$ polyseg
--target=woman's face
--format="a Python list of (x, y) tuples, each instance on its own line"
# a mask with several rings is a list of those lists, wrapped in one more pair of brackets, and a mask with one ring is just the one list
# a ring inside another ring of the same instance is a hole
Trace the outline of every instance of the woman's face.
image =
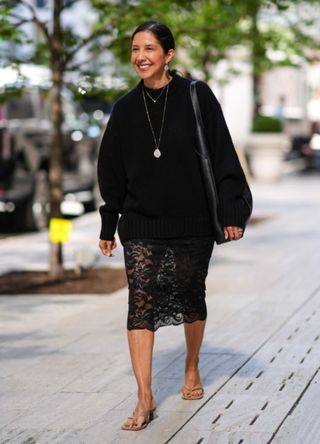
[(134, 37), (132, 42), (131, 57), (131, 62), (136, 72), (143, 80), (158, 79), (165, 75), (164, 67), (172, 58), (174, 54), (174, 50), (169, 50), (166, 55), (161, 45), (153, 33), (149, 31), (143, 31), (137, 33)]

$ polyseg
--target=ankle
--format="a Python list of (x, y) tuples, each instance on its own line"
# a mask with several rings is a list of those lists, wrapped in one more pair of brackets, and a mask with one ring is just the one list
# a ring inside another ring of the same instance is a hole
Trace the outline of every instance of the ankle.
[(153, 396), (151, 391), (138, 391), (138, 398), (140, 402), (150, 402), (152, 400)]
[(191, 358), (186, 358), (185, 365), (186, 372), (187, 371), (197, 371), (198, 369), (199, 359), (198, 357), (194, 358), (195, 357)]

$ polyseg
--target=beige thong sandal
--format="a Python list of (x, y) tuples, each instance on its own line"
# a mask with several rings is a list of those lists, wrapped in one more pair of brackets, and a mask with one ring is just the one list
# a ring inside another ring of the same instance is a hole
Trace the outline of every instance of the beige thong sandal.
[[(195, 400), (203, 398), (204, 394), (204, 389), (201, 383), (193, 387), (189, 387), (186, 385), (183, 386), (181, 390), (182, 395), (182, 399), (189, 400)], [(193, 392), (198, 391), (196, 390), (201, 390), (200, 394), (193, 394)], [(187, 394), (184, 392), (187, 391)]]
[[(140, 414), (137, 417), (135, 414), (135, 410), (132, 414), (132, 416), (128, 416), (127, 420), (128, 419), (132, 419), (134, 423), (130, 426), (126, 426), (124, 423), (121, 428), (122, 430), (133, 431), (138, 431), (143, 429), (146, 428), (150, 421), (154, 420), (154, 413), (156, 409), (156, 403), (154, 399), (154, 403), (153, 407), (148, 411), (145, 411)], [(138, 425), (138, 419), (143, 416), (144, 420), (139, 427)]]

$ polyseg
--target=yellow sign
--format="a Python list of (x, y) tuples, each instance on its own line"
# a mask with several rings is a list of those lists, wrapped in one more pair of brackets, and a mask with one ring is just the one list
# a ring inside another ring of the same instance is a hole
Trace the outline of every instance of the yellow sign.
[(70, 220), (57, 218), (54, 218), (50, 219), (49, 231), (50, 235), (50, 241), (54, 243), (64, 243), (69, 241), (72, 227), (72, 223)]

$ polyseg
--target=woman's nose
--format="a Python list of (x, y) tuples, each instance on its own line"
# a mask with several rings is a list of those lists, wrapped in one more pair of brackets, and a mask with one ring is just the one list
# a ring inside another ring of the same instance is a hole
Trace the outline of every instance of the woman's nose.
[(144, 60), (145, 58), (145, 54), (143, 50), (142, 50), (138, 52), (137, 56), (137, 60), (140, 61)]

